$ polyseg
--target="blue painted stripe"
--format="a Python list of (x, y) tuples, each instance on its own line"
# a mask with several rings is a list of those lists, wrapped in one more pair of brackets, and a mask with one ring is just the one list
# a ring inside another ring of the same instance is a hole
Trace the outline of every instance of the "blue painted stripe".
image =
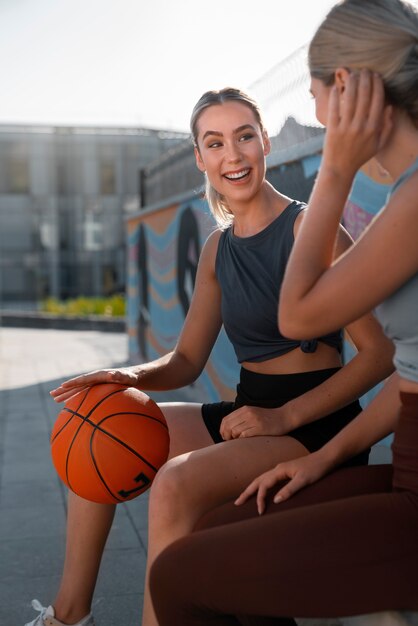
[(309, 178), (318, 171), (321, 160), (321, 155), (314, 155), (303, 158), (301, 163), (302, 165), (304, 175), (307, 180)]
[(387, 196), (392, 185), (384, 185), (376, 182), (360, 171), (356, 175), (351, 193), (350, 194), (350, 201), (361, 208), (368, 213), (372, 215), (376, 215), (386, 202)]

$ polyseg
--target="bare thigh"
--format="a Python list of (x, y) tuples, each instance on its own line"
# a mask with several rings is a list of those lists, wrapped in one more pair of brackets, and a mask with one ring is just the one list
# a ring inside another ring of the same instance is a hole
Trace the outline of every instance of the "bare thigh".
[(280, 462), (306, 455), (308, 451), (303, 445), (291, 437), (256, 437), (231, 440), (179, 455), (169, 461), (160, 472), (156, 496), (160, 495), (164, 499), (176, 503), (176, 508), (185, 508), (190, 522), (196, 522), (200, 516), (213, 508), (234, 498), (257, 476)]
[(169, 458), (172, 458), (183, 453), (203, 448), (215, 444), (205, 425), (201, 413), (201, 403), (191, 403), (173, 402), (171, 403), (158, 403), (165, 417), (169, 431), (170, 439), (170, 447)]

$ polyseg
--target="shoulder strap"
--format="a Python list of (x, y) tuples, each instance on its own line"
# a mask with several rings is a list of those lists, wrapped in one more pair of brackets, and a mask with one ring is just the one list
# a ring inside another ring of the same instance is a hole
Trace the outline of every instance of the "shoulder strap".
[(406, 180), (410, 178), (410, 176), (418, 170), (418, 157), (412, 164), (395, 182), (389, 194), (393, 194), (393, 192), (401, 186)]

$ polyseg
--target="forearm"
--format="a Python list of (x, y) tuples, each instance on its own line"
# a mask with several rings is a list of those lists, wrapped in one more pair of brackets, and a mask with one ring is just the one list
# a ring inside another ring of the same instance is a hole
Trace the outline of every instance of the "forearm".
[[(305, 295), (321, 275), (332, 263), (334, 259), (336, 238), (340, 225), (341, 216), (354, 178), (354, 173), (335, 172), (323, 163), (320, 169), (309, 200), (309, 206), (301, 226), (286, 273), (291, 276), (294, 286), (293, 291), (301, 296)], [(285, 295), (281, 294), (281, 301), (287, 301)], [(287, 285), (289, 292), (292, 285)]]
[(393, 371), (392, 352), (386, 349), (380, 354), (375, 350), (366, 350), (358, 352), (354, 357), (332, 376), (321, 384), (291, 401), (286, 407), (293, 428), (309, 423), (336, 411), (356, 400), (390, 375)]
[(130, 368), (137, 378), (137, 386), (144, 391), (159, 391), (175, 389), (191, 384), (198, 377), (202, 369), (195, 366), (182, 354), (175, 350), (151, 362), (135, 365)]
[(324, 318), (324, 300), (328, 297), (323, 274), (331, 268), (335, 254), (335, 246), (342, 213), (354, 178), (350, 175), (335, 173), (322, 164), (309, 201), (309, 206), (298, 233), (287, 267), (281, 292), (279, 316), (279, 326), (286, 335), (296, 338), (309, 338), (314, 324), (318, 324), (317, 311), (321, 310), (321, 318)]
[(397, 423), (399, 412), (401, 406), (398, 387), (399, 381), (399, 376), (395, 372), (386, 382), (383, 388), (361, 413), (321, 449), (316, 454), (320, 455), (330, 470), (340, 464), (376, 443), (394, 431)]
[[(401, 229), (398, 211), (393, 220), (380, 222), (376, 220), (351, 250), (333, 262), (333, 254), (339, 222), (356, 173), (360, 167), (375, 155), (392, 130), (392, 108), (387, 106), (383, 82), (377, 74), (361, 71), (348, 73), (343, 90), (334, 85), (329, 92), (327, 112), (327, 127), (320, 170), (309, 203), (309, 207), (290, 257), (281, 292), (279, 316), (279, 327), (285, 336), (300, 339), (307, 339), (325, 334), (336, 328), (343, 327), (370, 311), (406, 280), (404, 268), (412, 262), (408, 254), (400, 255), (408, 260), (400, 270), (397, 264), (390, 264), (382, 277), (382, 268), (387, 266), (388, 241), (394, 241), (393, 250), (398, 249)], [(407, 227), (404, 240), (407, 250), (417, 249), (410, 243), (416, 231)], [(401, 215), (406, 215), (405, 224), (412, 224), (408, 212), (400, 211)]]

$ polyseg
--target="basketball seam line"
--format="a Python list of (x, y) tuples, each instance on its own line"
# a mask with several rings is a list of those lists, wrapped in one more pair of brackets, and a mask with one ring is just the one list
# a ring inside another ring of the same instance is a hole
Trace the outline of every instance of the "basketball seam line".
[[(90, 416), (96, 409), (102, 403), (107, 399), (111, 397), (116, 394), (120, 393), (130, 387), (128, 386), (124, 386), (120, 389), (118, 389), (110, 393), (106, 396), (97, 402), (97, 404), (91, 408), (86, 417), (90, 417)], [(95, 385), (94, 385), (88, 389), (87, 394), (91, 389), (93, 389)], [(152, 418), (158, 421), (157, 418)], [(161, 422), (164, 426), (164, 422), (161, 421)], [(79, 407), (78, 409), (80, 409), (81, 405), (81, 403)], [(83, 402), (85, 398), (83, 398), (82, 402)], [(113, 383), (108, 383), (111, 384)], [(157, 406), (159, 409), (158, 405)]]
[[(76, 416), (80, 418), (82, 422), (78, 428), (79, 429), (84, 423), (90, 424), (93, 428), (98, 430), (126, 448), (131, 451), (134, 455), (138, 457), (144, 462), (153, 470), (156, 472), (159, 471), (139, 453), (123, 441), (116, 436), (106, 430), (98, 424), (96, 424), (87, 417), (85, 417), (68, 408), (64, 408), (63, 411), (66, 411), (72, 414), (72, 416)], [(120, 413), (111, 414), (103, 418), (102, 421), (111, 417), (118, 415), (139, 415), (148, 418), (149, 416), (143, 413), (129, 412), (124, 411)], [(160, 423), (159, 420), (154, 420)]]
[[(116, 437), (91, 421), (87, 418), (66, 407), (62, 410), (70, 413), (71, 417), (67, 424), (68, 424), (75, 415), (81, 419), (80, 425), (79, 424), (70, 444), (66, 458), (66, 465), (65, 469), (68, 487), (72, 490), (68, 467), (70, 459), (71, 451), (78, 434), (84, 423), (89, 423), (93, 428), (98, 430), (128, 449), (138, 457), (156, 473), (158, 470), (138, 453)], [(90, 438), (90, 450), (92, 459), (98, 478), (111, 497), (121, 503), (125, 501), (113, 492), (107, 484), (98, 467), (91, 446), (92, 438)]]

